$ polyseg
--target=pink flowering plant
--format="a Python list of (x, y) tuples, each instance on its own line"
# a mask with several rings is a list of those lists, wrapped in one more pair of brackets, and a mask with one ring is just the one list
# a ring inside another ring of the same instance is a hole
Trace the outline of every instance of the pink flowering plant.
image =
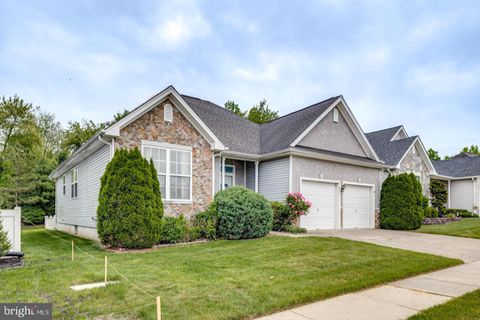
[(311, 206), (311, 202), (305, 199), (305, 198), (299, 191), (294, 193), (289, 193), (283, 203), (279, 202), (272, 202), (272, 208), (274, 213), (273, 222), (273, 230), (278, 231), (286, 231), (292, 228), (294, 221), (296, 220), (301, 216), (307, 214), (309, 209)]
[(295, 193), (290, 193), (287, 195), (286, 202), (287, 207), (289, 207), (292, 213), (293, 213), (297, 216), (299, 216), (307, 214), (311, 206), (312, 205), (310, 201), (306, 200), (304, 196), (299, 192), (293, 192)]

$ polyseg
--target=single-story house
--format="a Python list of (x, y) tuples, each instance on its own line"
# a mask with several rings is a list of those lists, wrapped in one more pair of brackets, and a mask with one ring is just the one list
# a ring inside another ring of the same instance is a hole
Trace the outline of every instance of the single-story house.
[(469, 153), (463, 152), (448, 160), (432, 161), (438, 174), (431, 177), (446, 184), (448, 191), (448, 208), (464, 209), (479, 215), (480, 193), (480, 156), (473, 155)]
[(400, 172), (415, 172), (426, 188), (430, 174), (436, 173), (419, 137), (408, 137), (402, 126), (365, 134), (343, 97), (336, 96), (291, 113), (263, 125), (251, 122), (211, 102), (181, 94), (170, 86), (137, 107), (122, 119), (96, 134), (53, 171), (50, 176), (56, 181), (56, 228), (96, 240), (96, 213), (101, 176), (117, 148), (139, 148), (145, 157), (153, 160), (157, 170), (166, 214), (191, 216), (206, 209), (217, 191), (233, 186), (244, 186), (262, 194), (270, 201), (283, 201), (289, 192), (301, 191), (313, 204), (309, 214), (300, 218), (300, 226), (310, 229), (374, 228), (378, 223), (380, 190), (385, 177)]

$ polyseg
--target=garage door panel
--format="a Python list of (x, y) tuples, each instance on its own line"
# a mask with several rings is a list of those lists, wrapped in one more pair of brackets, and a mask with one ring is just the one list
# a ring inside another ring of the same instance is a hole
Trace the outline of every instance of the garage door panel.
[(343, 194), (343, 228), (347, 229), (356, 228), (371, 228), (372, 224), (371, 219), (372, 221), (372, 203), (371, 199), (372, 195), (371, 187), (367, 186), (346, 185)]
[(302, 181), (302, 193), (312, 204), (308, 214), (300, 218), (300, 226), (306, 228), (307, 230), (328, 229), (335, 229), (336, 206), (337, 192), (337, 185), (333, 183), (329, 183), (313, 181)]

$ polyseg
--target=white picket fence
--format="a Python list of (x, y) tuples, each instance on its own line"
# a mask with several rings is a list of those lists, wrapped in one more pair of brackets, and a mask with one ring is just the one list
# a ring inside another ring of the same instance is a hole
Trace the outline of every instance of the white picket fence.
[(0, 223), (2, 223), (4, 231), (6, 231), (8, 237), (11, 244), (11, 251), (21, 251), (21, 207), (16, 207), (12, 210), (0, 210)]

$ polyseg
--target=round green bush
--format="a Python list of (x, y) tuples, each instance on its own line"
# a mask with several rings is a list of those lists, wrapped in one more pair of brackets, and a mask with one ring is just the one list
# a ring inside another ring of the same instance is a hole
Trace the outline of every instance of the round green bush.
[(232, 187), (217, 193), (214, 199), (214, 205), (217, 211), (218, 217), (217, 233), (219, 237), (227, 239), (247, 239), (263, 237), (272, 229), (272, 223), (273, 215), (270, 203), (261, 195), (249, 189), (242, 187)]
[(209, 240), (215, 240), (217, 236), (218, 215), (214, 204), (212, 203), (209, 208), (205, 211), (197, 213), (193, 218), (192, 221), (193, 228), (197, 228), (199, 234), (198, 238), (205, 238)]
[(395, 176), (391, 176), (386, 179), (382, 186), (380, 203), (381, 211), (381, 227), (385, 229), (400, 230), (414, 230), (420, 228), (423, 218), (423, 210), (422, 205), (424, 201), (422, 197), (422, 188), (420, 183), (414, 174), (405, 174)]
[(22, 221), (24, 224), (31, 225), (36, 225), (43, 224), (45, 219), (45, 212), (42, 208), (38, 207), (30, 206), (24, 206), (21, 211)]
[(164, 217), (162, 222), (161, 237), (161, 243), (177, 243), (183, 241), (187, 237), (188, 229), (187, 222), (182, 214), (178, 218), (172, 217)]
[(138, 149), (130, 150), (118, 150), (108, 165), (102, 178), (97, 211), (97, 229), (100, 239), (105, 245), (126, 248), (146, 248), (151, 247), (160, 241), (161, 219), (163, 215), (163, 208), (157, 174), (152, 162), (144, 159)]
[(292, 225), (292, 223), (298, 216), (283, 203), (279, 202), (271, 202), (271, 206), (273, 211), (273, 222), (272, 229), (275, 231), (285, 231), (286, 228)]
[(427, 218), (437, 218), (438, 216), (438, 210), (436, 208), (432, 207), (426, 207), (424, 211), (424, 217)]

